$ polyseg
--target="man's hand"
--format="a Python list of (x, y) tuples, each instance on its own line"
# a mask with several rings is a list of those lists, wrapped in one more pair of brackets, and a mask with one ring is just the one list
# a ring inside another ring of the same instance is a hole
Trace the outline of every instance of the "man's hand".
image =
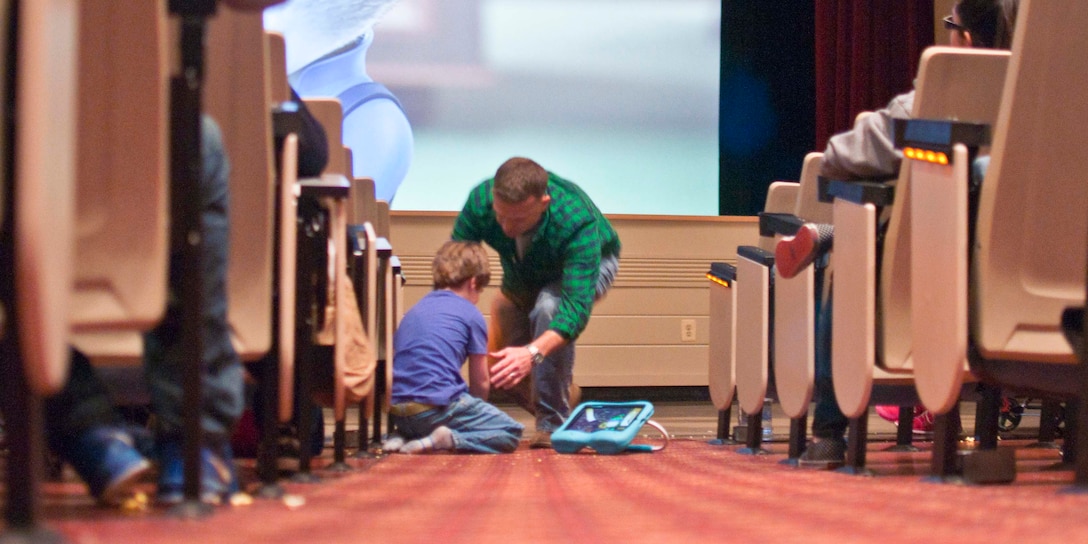
[(526, 346), (518, 346), (508, 348), (488, 354), (497, 361), (491, 367), (491, 384), (498, 389), (509, 389), (515, 386), (532, 371), (532, 356)]

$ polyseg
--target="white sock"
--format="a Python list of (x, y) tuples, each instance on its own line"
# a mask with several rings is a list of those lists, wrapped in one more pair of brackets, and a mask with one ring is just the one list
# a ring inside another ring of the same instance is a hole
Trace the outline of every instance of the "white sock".
[(391, 434), (386, 436), (386, 438), (381, 445), (381, 449), (385, 452), (397, 452), (405, 445), (405, 441), (403, 437), (398, 434)]
[(408, 454), (415, 454), (438, 450), (453, 450), (455, 445), (452, 432), (447, 426), (441, 426), (433, 430), (431, 434), (423, 438), (409, 441), (398, 451)]

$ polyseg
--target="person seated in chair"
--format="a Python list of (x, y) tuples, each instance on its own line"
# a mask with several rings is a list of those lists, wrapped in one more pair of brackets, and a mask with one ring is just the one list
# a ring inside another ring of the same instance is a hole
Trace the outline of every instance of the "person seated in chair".
[[(73, 348), (69, 377), (61, 391), (45, 400), (47, 441), (61, 459), (71, 464), (100, 503), (115, 504), (129, 495), (137, 481), (152, 468), (147, 457), (156, 457), (159, 465), (158, 502), (165, 504), (179, 503), (183, 498), (182, 429), (182, 373), (185, 351), (181, 326), (181, 306), (173, 295), (161, 323), (144, 335), (144, 360), (155, 423), (153, 448), (140, 430), (126, 425), (113, 408), (106, 386), (85, 357)], [(201, 497), (205, 502), (219, 503), (238, 489), (229, 438), (242, 409), (243, 369), (231, 341), (227, 315), (226, 285), (228, 244), (228, 164), (218, 127), (210, 117), (204, 116), (201, 135), (203, 171), (198, 183), (201, 201), (203, 289), (205, 300), (203, 307), (202, 403)], [(175, 294), (181, 285), (179, 258), (175, 253), (170, 260), (169, 287)]]
[[(69, 376), (61, 391), (45, 400), (45, 424), (48, 443), (63, 461), (70, 463), (92, 493), (101, 503), (116, 504), (131, 494), (136, 484), (153, 468), (148, 458), (155, 457), (158, 465), (157, 500), (164, 505), (183, 501), (182, 420), (183, 387), (182, 378), (186, 352), (182, 330), (182, 308), (176, 295), (182, 285), (180, 252), (174, 249), (170, 257), (168, 285), (171, 293), (163, 320), (144, 335), (144, 362), (155, 423), (153, 440), (141, 430), (125, 424), (113, 408), (106, 387), (85, 356), (73, 349)], [(198, 194), (192, 196), (200, 200), (202, 291), (204, 302), (200, 319), (204, 344), (201, 355), (202, 403), (200, 409), (202, 430), (200, 500), (218, 504), (239, 489), (229, 438), (243, 406), (243, 368), (232, 344), (227, 314), (226, 278), (229, 249), (229, 164), (218, 125), (209, 116), (203, 116), (201, 127), (201, 174), (197, 180)], [(226, 5), (239, 10), (259, 10), (283, 0), (222, 0)]]

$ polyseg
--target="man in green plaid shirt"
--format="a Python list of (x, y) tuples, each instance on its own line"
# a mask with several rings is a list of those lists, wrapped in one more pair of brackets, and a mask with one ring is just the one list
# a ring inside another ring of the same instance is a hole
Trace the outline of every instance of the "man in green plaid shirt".
[(502, 164), (494, 176), (472, 189), (451, 233), (454, 240), (487, 242), (499, 255), (503, 270), (501, 293), (492, 301), (489, 340), (492, 385), (500, 389), (520, 388), (521, 404), (536, 416), (536, 431), (529, 446), (536, 448), (551, 448), (550, 435), (570, 413), (575, 341), (587, 325), (594, 302), (605, 295), (612, 285), (617, 271), (620, 248), (618, 234), (589, 197), (575, 184), (549, 172), (531, 159), (515, 157)]

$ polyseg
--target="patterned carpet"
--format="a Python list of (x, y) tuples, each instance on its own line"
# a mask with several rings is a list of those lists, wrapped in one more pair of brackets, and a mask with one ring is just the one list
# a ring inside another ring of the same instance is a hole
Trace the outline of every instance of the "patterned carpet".
[[(1048, 469), (1058, 461), (1057, 450), (1018, 448), (1018, 481), (1007, 486), (968, 486), (927, 482), (929, 452), (891, 453), (881, 451), (887, 444), (871, 444), (868, 460), (875, 478), (802, 470), (784, 465), (786, 444), (771, 444), (771, 455), (748, 456), (735, 453), (735, 447), (710, 446), (701, 440), (676, 440), (659, 453), (601, 456), (590, 453), (561, 455), (549, 450), (520, 449), (511, 455), (462, 455), (390, 456), (375, 460), (354, 460), (355, 470), (342, 475), (318, 470), (324, 481), (317, 484), (286, 484), (291, 501), (258, 501), (248, 506), (221, 507), (202, 521), (176, 520), (157, 508), (128, 515), (91, 505), (77, 482), (45, 484), (47, 523), (76, 543), (145, 542), (263, 543), (267, 542), (344, 543), (639, 542), (883, 542), (1088, 542), (1088, 494), (1066, 494), (1072, 471)], [(1024, 446), (1027, 441), (1004, 441), (1001, 447)], [(251, 480), (251, 465), (246, 464), (242, 473)]]

